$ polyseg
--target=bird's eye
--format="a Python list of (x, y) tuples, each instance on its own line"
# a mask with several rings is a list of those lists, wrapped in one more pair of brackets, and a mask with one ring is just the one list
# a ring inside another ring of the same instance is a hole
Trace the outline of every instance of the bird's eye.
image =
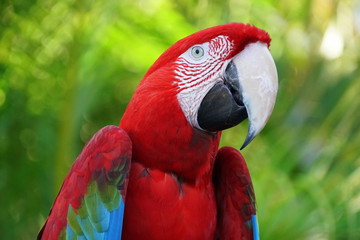
[(204, 54), (204, 52), (203, 48), (199, 46), (196, 46), (192, 48), (191, 51), (191, 56), (196, 59), (197, 59), (201, 58)]

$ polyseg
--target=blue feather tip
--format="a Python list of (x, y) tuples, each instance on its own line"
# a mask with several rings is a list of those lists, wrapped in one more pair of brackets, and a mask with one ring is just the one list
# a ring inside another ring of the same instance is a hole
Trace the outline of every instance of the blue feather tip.
[(251, 215), (252, 226), (253, 232), (253, 240), (260, 240), (259, 231), (258, 223), (256, 215)]

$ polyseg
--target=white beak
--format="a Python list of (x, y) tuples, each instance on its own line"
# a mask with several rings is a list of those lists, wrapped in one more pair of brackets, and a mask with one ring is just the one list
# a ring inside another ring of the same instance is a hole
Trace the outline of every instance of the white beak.
[(273, 59), (266, 44), (259, 42), (248, 44), (239, 54), (237, 54), (232, 60), (236, 67), (240, 84), (240, 88), (243, 99), (242, 100), (247, 110), (249, 122), (248, 134), (241, 148), (242, 149), (251, 142), (254, 138), (264, 127), (269, 119), (275, 104), (278, 86), (278, 79), (276, 67)]

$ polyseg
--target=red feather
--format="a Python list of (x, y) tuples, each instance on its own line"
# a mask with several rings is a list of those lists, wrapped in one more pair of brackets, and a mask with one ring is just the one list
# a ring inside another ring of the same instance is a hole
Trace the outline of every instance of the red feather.
[(238, 150), (230, 147), (224, 147), (219, 150), (214, 168), (214, 174), (213, 178), (214, 182), (217, 206), (218, 211), (217, 234), (218, 238), (225, 240), (236, 239), (243, 240), (252, 239), (253, 233), (252, 227), (246, 224), (246, 223), (251, 220), (251, 215), (256, 215), (255, 201), (255, 197), (251, 179), (245, 160)]

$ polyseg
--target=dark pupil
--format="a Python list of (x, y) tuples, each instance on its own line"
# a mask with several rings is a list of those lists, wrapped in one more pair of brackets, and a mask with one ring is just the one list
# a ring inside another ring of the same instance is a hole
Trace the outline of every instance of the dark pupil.
[(195, 51), (196, 54), (199, 54), (200, 52), (199, 48), (198, 50), (197, 48)]

